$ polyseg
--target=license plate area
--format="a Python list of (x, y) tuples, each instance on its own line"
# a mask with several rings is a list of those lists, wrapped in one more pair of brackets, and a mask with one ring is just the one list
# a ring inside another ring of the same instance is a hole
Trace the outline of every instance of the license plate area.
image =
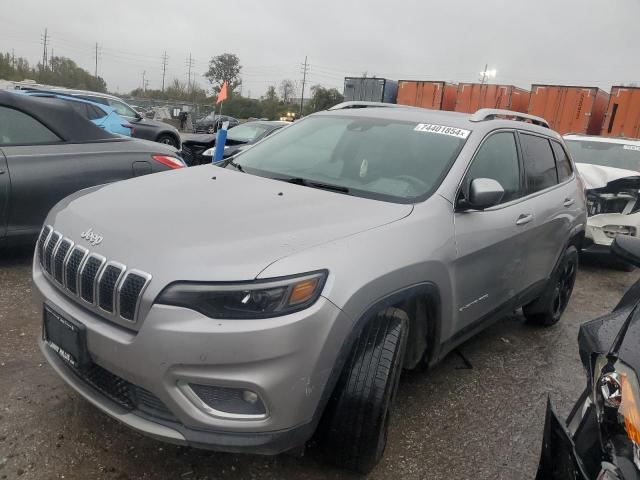
[(43, 312), (43, 339), (51, 349), (57, 353), (59, 357), (71, 366), (75, 368), (81, 368), (90, 362), (90, 358), (86, 346), (86, 329), (84, 325), (72, 319), (66, 318), (54, 311), (46, 305), (44, 305)]

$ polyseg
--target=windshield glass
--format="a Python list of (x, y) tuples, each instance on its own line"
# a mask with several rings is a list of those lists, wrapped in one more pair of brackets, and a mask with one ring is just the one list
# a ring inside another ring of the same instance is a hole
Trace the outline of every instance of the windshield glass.
[(462, 147), (469, 132), (458, 129), (449, 129), (464, 133), (464, 137), (421, 129), (422, 124), (385, 119), (347, 116), (332, 116), (325, 115), (308, 118), (296, 123), (274, 136), (241, 154), (236, 161), (246, 172), (281, 179), (299, 178), (346, 188), (353, 195), (407, 203), (427, 195), (437, 186)]
[(640, 146), (633, 144), (626, 144), (599, 142), (591, 141), (565, 140), (575, 162), (606, 166), (636, 171), (640, 171)]
[(228, 131), (227, 139), (244, 143), (249, 143), (258, 139), (268, 130), (268, 127), (262, 124), (250, 123), (234, 127)]

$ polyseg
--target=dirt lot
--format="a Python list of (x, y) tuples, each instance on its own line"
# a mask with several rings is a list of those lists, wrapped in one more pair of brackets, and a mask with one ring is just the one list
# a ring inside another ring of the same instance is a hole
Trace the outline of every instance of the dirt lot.
[[(373, 479), (528, 479), (533, 478), (538, 458), (547, 394), (551, 395), (561, 414), (566, 415), (585, 382), (578, 357), (576, 339), (579, 324), (611, 309), (625, 289), (640, 276), (637, 272), (627, 273), (592, 264), (581, 267), (571, 303), (560, 324), (548, 331), (525, 326), (520, 313), (506, 318), (463, 346), (460, 351), (473, 367), (468, 368), (460, 355), (454, 353), (430, 373), (403, 375), (385, 457), (377, 469), (369, 477)], [(214, 453), (164, 444), (134, 433), (98, 411), (65, 386), (45, 363), (35, 343), (41, 329), (39, 309), (31, 304), (30, 251), (10, 251), (0, 256), (0, 479), (241, 479), (254, 478), (289, 479), (351, 478), (345, 472), (325, 467), (313, 451), (301, 458), (281, 456), (275, 458)]]

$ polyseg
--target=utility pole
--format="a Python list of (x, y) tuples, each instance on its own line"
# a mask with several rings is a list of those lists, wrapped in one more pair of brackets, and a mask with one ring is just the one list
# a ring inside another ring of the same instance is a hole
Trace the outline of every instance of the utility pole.
[(306, 77), (309, 66), (307, 62), (307, 56), (305, 56), (305, 60), (303, 66), (303, 71), (302, 90), (301, 94), (300, 111), (299, 116), (302, 117), (303, 112), (304, 96), (306, 80)]
[(98, 78), (98, 74), (97, 73), (98, 69), (99, 49), (98, 43), (96, 41), (95, 46), (95, 66), (94, 75), (96, 79)]
[(144, 70), (142, 76), (142, 86), (143, 92), (147, 90), (146, 89), (147, 82), (145, 78), (146, 76), (146, 70)]
[(485, 67), (482, 73), (481, 85), (484, 85), (486, 81), (487, 77), (488, 64), (485, 64)]
[(42, 63), (43, 67), (46, 71), (47, 63), (47, 50), (48, 42), (50, 39), (47, 28), (45, 28), (44, 36), (41, 39), (43, 46), (43, 58)]
[(165, 49), (162, 59), (163, 60), (162, 65), (163, 68), (162, 73), (162, 92), (164, 92), (165, 84), (165, 79), (167, 63), (168, 57)]
[(188, 68), (188, 91), (191, 90), (191, 71), (195, 61), (196, 60), (192, 58), (192, 56), (190, 52), (189, 57), (189, 58), (186, 64)]
[(15, 51), (16, 50), (12, 49), (12, 68), (16, 69), (15, 68)]

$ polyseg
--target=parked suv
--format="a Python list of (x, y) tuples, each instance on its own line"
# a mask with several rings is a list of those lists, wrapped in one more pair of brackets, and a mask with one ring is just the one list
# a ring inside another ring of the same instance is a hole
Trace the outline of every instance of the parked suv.
[[(582, 187), (561, 138), (540, 118), (498, 110), (481, 110), (472, 115), (410, 107), (370, 107), (315, 113), (221, 164), (201, 166), (86, 190), (62, 201), (49, 214), (37, 245), (32, 274), (45, 312), (41, 351), (58, 374), (95, 406), (134, 429), (166, 441), (226, 451), (273, 454), (301, 447), (315, 433), (331, 461), (363, 473), (372, 469), (383, 454), (391, 408), (402, 369), (428, 368), (484, 326), (521, 306), (528, 321), (547, 326), (558, 322), (571, 295), (586, 218)], [(211, 206), (185, 215), (184, 204)]]

